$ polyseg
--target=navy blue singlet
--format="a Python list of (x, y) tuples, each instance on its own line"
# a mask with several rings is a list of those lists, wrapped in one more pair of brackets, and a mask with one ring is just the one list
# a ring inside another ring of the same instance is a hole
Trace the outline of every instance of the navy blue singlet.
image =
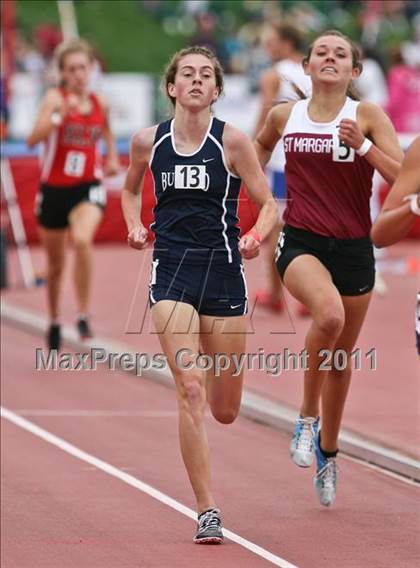
[(222, 138), (225, 123), (213, 117), (210, 121), (208, 130), (199, 148), (193, 154), (183, 154), (176, 151), (173, 119), (159, 124), (157, 129), (150, 162), (155, 185), (156, 205), (154, 211), (155, 220), (152, 226), (156, 238), (155, 249), (167, 249), (172, 259), (184, 258), (184, 261), (194, 263), (209, 262), (209, 253), (213, 263), (242, 263), (238, 247), (238, 239), (239, 233), (237, 211), (239, 190), (241, 182), (240, 178), (228, 170), (224, 154)]

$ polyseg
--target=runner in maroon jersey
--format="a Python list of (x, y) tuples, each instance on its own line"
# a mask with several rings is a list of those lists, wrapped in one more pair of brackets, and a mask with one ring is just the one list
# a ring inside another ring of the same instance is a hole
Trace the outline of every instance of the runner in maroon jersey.
[(100, 181), (102, 174), (97, 145), (98, 138), (103, 137), (107, 147), (107, 174), (117, 173), (119, 165), (113, 137), (108, 122), (108, 106), (104, 100), (89, 90), (92, 55), (89, 45), (82, 40), (72, 40), (57, 47), (56, 57), (61, 77), (61, 87), (49, 89), (44, 97), (36, 123), (27, 141), (30, 147), (42, 141), (45, 145), (41, 175), (41, 185), (37, 203), (37, 212), (41, 241), (47, 253), (48, 265), (48, 299), (51, 322), (48, 332), (48, 345), (50, 349), (60, 349), (59, 292), (64, 263), (68, 228), (70, 232), (75, 252), (75, 266), (74, 279), (79, 312), (77, 326), (81, 339), (92, 336), (87, 316), (91, 274), (91, 250), (93, 238), (102, 216), (106, 201), (106, 195)]
[[(351, 355), (367, 311), (375, 278), (374, 258), (369, 234), (371, 227), (369, 208), (373, 172), (376, 168), (391, 185), (398, 174), (403, 155), (391, 122), (378, 106), (352, 99), (351, 81), (362, 71), (358, 50), (348, 38), (333, 30), (324, 33), (315, 40), (303, 62), (305, 72), (311, 77), (313, 90), (312, 99), (279, 105), (271, 110), (255, 144), (261, 163), (265, 166), (279, 138), (283, 138), (286, 158), (287, 206), (284, 215), (285, 227), (279, 238), (277, 253), (277, 267), (284, 284), (296, 299), (308, 306), (313, 320), (304, 344), (308, 354), (308, 368), (305, 372), (304, 395), (290, 448), (292, 460), (299, 466), (309, 468), (316, 454), (317, 468), (314, 484), (321, 504), (328, 506), (335, 500), (337, 477), (336, 460), (339, 430), (351, 376)], [(322, 408), (322, 435), (319, 429), (319, 409), (320, 399)]]

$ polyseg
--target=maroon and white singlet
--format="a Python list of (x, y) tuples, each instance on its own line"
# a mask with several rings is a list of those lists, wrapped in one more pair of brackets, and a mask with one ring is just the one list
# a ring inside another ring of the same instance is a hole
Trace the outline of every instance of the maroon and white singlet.
[(338, 135), (339, 123), (344, 118), (356, 120), (358, 101), (347, 98), (344, 105), (334, 120), (328, 123), (318, 123), (311, 120), (308, 115), (309, 100), (301, 100), (294, 105), (284, 130), (283, 137), (286, 159), (287, 206), (283, 217), (285, 222), (294, 227), (303, 229), (326, 236), (344, 239), (365, 237), (369, 235), (371, 226), (369, 206), (374, 169), (365, 158), (357, 155), (354, 149), (339, 142)]

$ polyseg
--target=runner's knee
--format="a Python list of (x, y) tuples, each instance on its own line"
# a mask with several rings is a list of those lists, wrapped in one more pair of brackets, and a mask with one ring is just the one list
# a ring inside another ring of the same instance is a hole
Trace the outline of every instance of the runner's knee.
[(206, 397), (205, 389), (200, 376), (198, 374), (195, 376), (190, 373), (183, 373), (178, 377), (177, 384), (178, 397), (184, 408), (193, 413), (205, 411)]
[(72, 236), (73, 244), (77, 251), (84, 251), (88, 249), (91, 243), (91, 240), (89, 236), (85, 234), (75, 232)]
[(343, 329), (345, 321), (345, 316), (343, 307), (335, 303), (330, 305), (324, 304), (320, 309), (316, 310), (315, 309), (314, 318), (316, 324), (322, 333), (330, 337), (335, 338), (339, 337)]
[(56, 258), (51, 258), (49, 259), (48, 268), (48, 274), (50, 279), (59, 278), (62, 274), (64, 267), (64, 257), (54, 257)]

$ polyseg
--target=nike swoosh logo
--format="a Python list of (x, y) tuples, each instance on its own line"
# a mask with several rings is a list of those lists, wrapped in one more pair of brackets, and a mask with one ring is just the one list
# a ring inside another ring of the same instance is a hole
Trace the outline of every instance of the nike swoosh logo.
[(212, 158), (208, 159), (204, 159), (202, 160), (204, 164), (205, 163), (206, 163), (215, 159), (216, 158)]
[(365, 286), (361, 288), (359, 288), (359, 292), (362, 292), (368, 289), (369, 287), (369, 285)]
[(231, 310), (232, 309), (235, 309), (241, 306), (242, 305), (241, 303), (237, 305), (232, 306), (234, 305), (230, 305)]

